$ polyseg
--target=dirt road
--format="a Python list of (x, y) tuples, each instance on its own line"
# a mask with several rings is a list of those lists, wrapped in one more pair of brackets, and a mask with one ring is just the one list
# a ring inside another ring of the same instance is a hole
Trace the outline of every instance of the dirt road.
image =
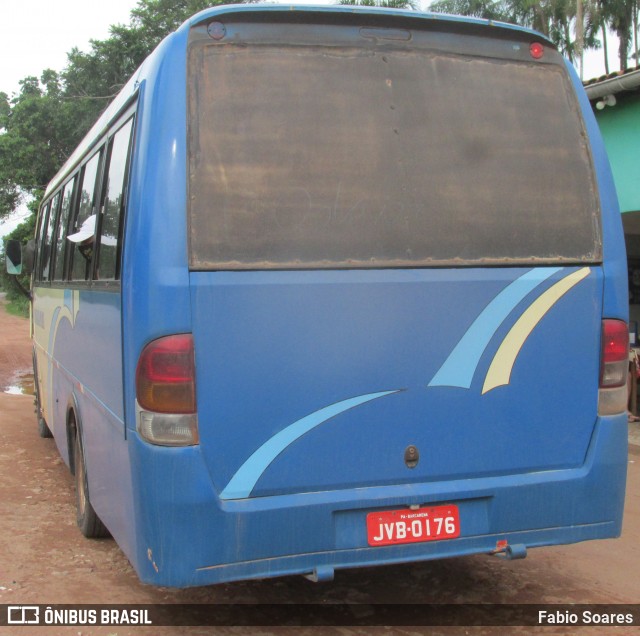
[[(10, 316), (0, 306), (0, 604), (161, 603), (372, 603), (640, 603), (640, 447), (631, 446), (625, 522), (622, 539), (531, 550), (526, 560), (509, 562), (486, 556), (475, 556), (403, 567), (338, 572), (333, 583), (313, 584), (299, 577), (181, 590), (148, 587), (140, 583), (124, 555), (112, 540), (88, 541), (76, 529), (73, 482), (51, 439), (38, 438), (31, 396), (1, 392), (21, 381), (31, 368), (28, 321)], [(55, 634), (126, 636), (130, 634), (203, 634), (208, 633), (315, 634), (530, 633), (531, 628), (481, 628), (475, 630), (455, 628), (287, 628), (172, 628), (94, 627), (48, 628), (10, 627), (6, 633), (23, 635), (48, 633)], [(616, 628), (616, 633), (633, 633), (633, 628)], [(559, 628), (545, 628), (546, 633), (562, 633)]]

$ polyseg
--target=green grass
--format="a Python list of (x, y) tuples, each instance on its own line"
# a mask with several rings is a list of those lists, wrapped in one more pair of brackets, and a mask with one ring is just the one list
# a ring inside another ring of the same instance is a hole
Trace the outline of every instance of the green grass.
[(27, 298), (17, 298), (12, 300), (8, 300), (5, 306), (7, 312), (13, 315), (23, 317), (29, 317), (29, 302)]

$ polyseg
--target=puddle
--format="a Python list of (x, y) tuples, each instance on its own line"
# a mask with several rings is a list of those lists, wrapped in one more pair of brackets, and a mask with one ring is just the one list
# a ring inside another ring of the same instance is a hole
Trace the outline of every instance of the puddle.
[(11, 379), (10, 384), (3, 389), (4, 394), (17, 395), (35, 395), (34, 382), (34, 377), (31, 370), (17, 372)]

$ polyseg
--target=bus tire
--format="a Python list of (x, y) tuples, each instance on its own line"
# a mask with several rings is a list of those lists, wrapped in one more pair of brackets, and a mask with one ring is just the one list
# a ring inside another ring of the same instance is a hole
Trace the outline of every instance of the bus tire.
[(88, 538), (103, 538), (109, 536), (109, 532), (100, 519), (93, 508), (89, 495), (86, 465), (81, 438), (80, 430), (76, 427), (75, 431), (74, 448), (74, 457), (77, 524), (83, 535)]
[(34, 355), (33, 361), (34, 373), (34, 384), (35, 406), (37, 421), (38, 431), (40, 438), (52, 438), (53, 435), (42, 414), (41, 404), (39, 395), (38, 380), (37, 368)]
[(38, 433), (41, 438), (52, 438), (53, 435), (46, 422), (40, 414), (39, 408), (37, 407), (38, 414), (37, 418), (38, 422)]

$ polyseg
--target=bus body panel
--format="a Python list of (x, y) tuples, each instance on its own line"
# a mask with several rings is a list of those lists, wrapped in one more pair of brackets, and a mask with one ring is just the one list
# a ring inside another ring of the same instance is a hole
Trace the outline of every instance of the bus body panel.
[[(524, 475), (491, 477), (267, 497), (221, 502), (214, 491), (199, 447), (177, 450), (154, 447), (134, 437), (132, 449), (134, 465), (147, 468), (146, 497), (140, 501), (138, 522), (145, 530), (135, 565), (143, 581), (159, 585), (188, 586), (294, 574), (310, 574), (322, 567), (336, 569), (417, 561), (495, 551), (505, 544), (533, 547), (620, 536), (624, 493), (607, 487), (611, 483), (625, 483), (627, 456), (627, 423), (624, 415), (599, 419), (584, 464), (578, 468), (540, 472)], [(459, 539), (383, 547), (367, 546), (366, 516), (369, 512), (427, 505), (445, 502), (459, 505), (462, 531)]]
[(603, 139), (594, 114), (585, 91), (573, 65), (567, 61), (566, 65), (580, 104), (582, 117), (585, 124), (597, 181), (601, 208), (601, 223), (603, 243), (603, 261), (604, 283), (603, 316), (628, 321), (629, 301), (627, 274), (628, 268), (626, 250), (619, 247), (625, 244), (622, 220), (614, 180)]
[[(345, 272), (192, 273), (193, 311), (201, 447), (219, 495), (224, 499), (530, 472), (579, 466), (584, 460), (595, 422), (599, 360), (597, 346), (584, 355), (584, 344), (600, 341), (602, 280), (599, 268), (575, 267)], [(572, 275), (578, 281), (528, 327), (516, 357), (503, 353), (527, 316), (560, 284), (570, 285)], [(414, 468), (404, 464), (406, 447), (415, 445), (421, 457)], [(506, 365), (499, 380), (491, 381), (496, 368)]]
[[(186, 39), (178, 32), (165, 39), (152, 57), (148, 59), (139, 89), (134, 158), (130, 176), (122, 268), (124, 343), (123, 349), (126, 422), (131, 431), (136, 429), (135, 402), (135, 372), (141, 349), (151, 341), (169, 333), (187, 333), (191, 331), (191, 316), (187, 249), (188, 243), (185, 213), (186, 187), (186, 111), (184, 91), (174, 91), (174, 87), (186, 84)], [(171, 99), (164, 98), (167, 93), (171, 93)]]
[(88, 485), (93, 506), (127, 553), (135, 553), (130, 529), (133, 510), (129, 452), (125, 436), (123, 386), (121, 299), (119, 291), (92, 291), (54, 287), (34, 288), (33, 316), (34, 344), (37, 358), (38, 386), (45, 420), (52, 432), (62, 458), (69, 467), (73, 463), (70, 433), (68, 429), (70, 411), (74, 412), (77, 424), (81, 427), (88, 469)]
[(92, 396), (92, 400), (102, 405), (121, 435), (124, 431), (121, 334), (121, 306), (119, 292), (92, 292), (54, 287), (35, 288), (33, 309), (34, 340), (39, 376), (39, 386), (45, 418), (53, 432), (65, 433), (67, 401), (51, 399), (59, 393), (51, 390), (51, 383), (55, 382), (58, 374), (73, 386), (76, 382), (80, 390)]

